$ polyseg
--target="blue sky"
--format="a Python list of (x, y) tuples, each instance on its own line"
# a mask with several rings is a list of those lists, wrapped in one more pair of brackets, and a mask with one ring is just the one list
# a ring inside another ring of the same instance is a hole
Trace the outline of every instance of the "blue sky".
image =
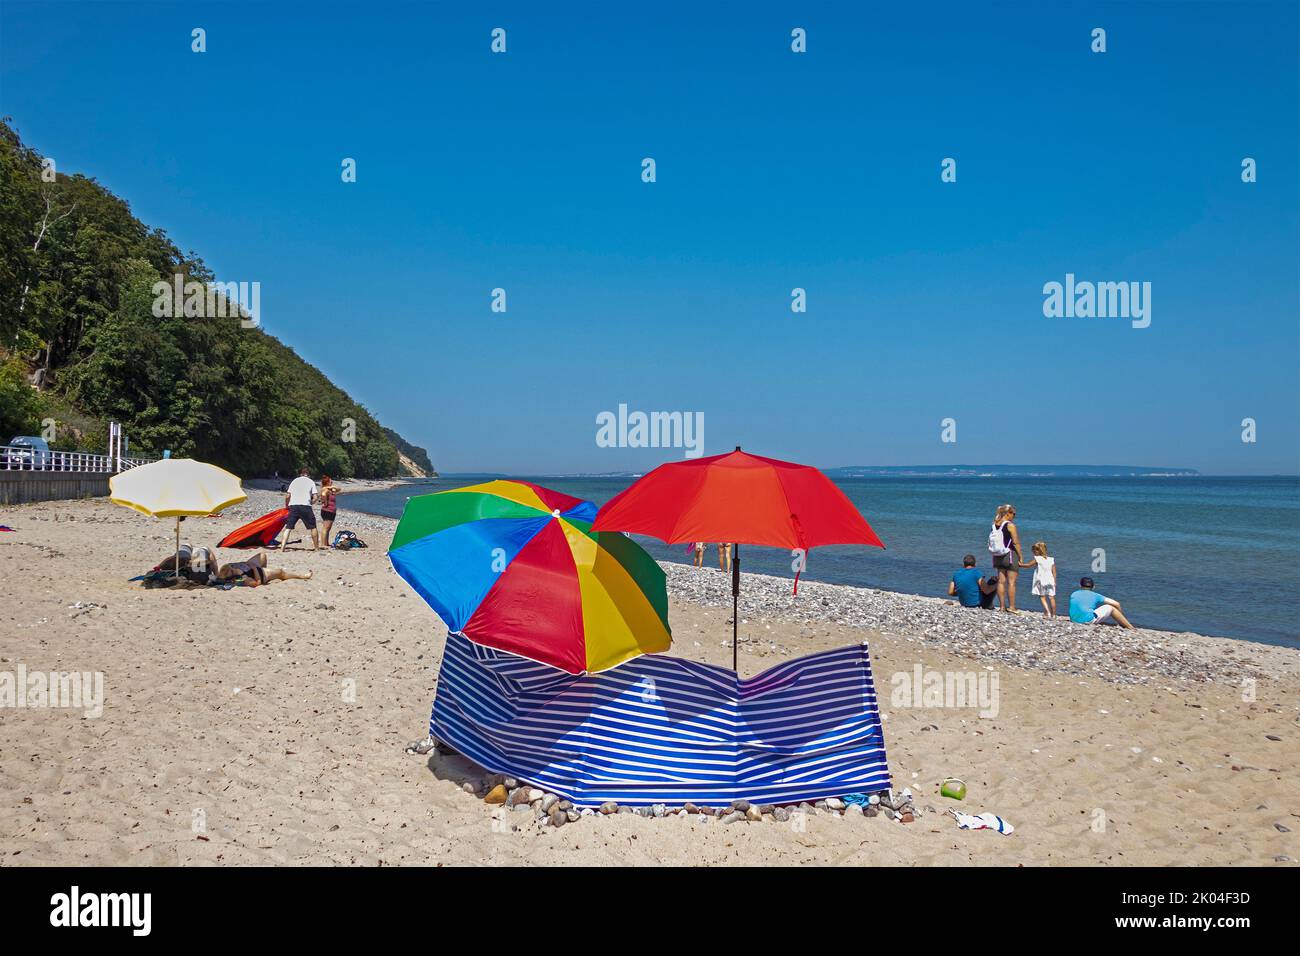
[[(644, 469), (681, 452), (596, 446), (596, 414), (619, 407), (704, 413), (705, 453), (746, 449), (820, 465), (984, 462), (1169, 464), (1218, 474), (1300, 472), (1300, 122), (1297, 4), (1178, 4), (879, 5), (591, 5), (6, 3), (0, 9), (0, 111), (63, 171), (91, 174), (228, 280), (260, 281), (263, 324), (450, 471), (574, 472)], [(1151, 282), (1151, 327), (1135, 330), (1126, 319), (1044, 317), (1042, 286), (1069, 273), (1082, 280)], [(1241, 183), (1242, 158), (1258, 160), (1258, 183)], [(790, 51), (791, 28), (806, 28), (808, 53)], [(1090, 52), (1092, 28), (1107, 29), (1107, 53)], [(357, 183), (340, 182), (342, 158), (357, 159)], [(792, 288), (807, 289), (807, 313), (790, 312)], [(506, 288), (508, 312), (489, 310), (492, 288)], [(207, 30), (207, 53), (190, 52), (192, 28)], [(957, 443), (941, 442), (941, 420), (957, 419)], [(642, 158), (657, 160), (657, 183), (641, 182)], [(494, 27), (506, 29), (507, 53), (489, 51)], [(957, 182), (940, 182), (943, 158), (957, 160)], [(1257, 442), (1240, 441), (1245, 417), (1257, 420)]]

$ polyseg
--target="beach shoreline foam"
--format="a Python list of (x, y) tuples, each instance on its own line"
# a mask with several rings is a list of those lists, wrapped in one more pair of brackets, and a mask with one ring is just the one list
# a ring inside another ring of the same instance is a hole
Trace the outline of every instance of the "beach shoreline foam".
[[(459, 757), (407, 755), (402, 747), (426, 729), (446, 630), (392, 572), (384, 554), (394, 521), (341, 509), (335, 528), (353, 530), (371, 545), (366, 551), (313, 553), (300, 543), (270, 560), (315, 578), (236, 590), (146, 591), (128, 581), (171, 551), (171, 527), (98, 500), (21, 505), (4, 516), (17, 532), (0, 536), (0, 600), (7, 611), (0, 671), (74, 671), (104, 674), (103, 714), (34, 707), (0, 710), (0, 859), (6, 864), (578, 864), (1111, 865), (1288, 864), (1300, 857), (1296, 787), (1300, 651), (1229, 639), (1095, 628), (959, 608), (940, 599), (803, 581), (796, 601), (789, 580), (745, 574), (741, 600), (741, 670), (751, 675), (789, 658), (865, 640), (870, 643), (894, 784), (916, 793), (916, 823), (813, 814), (803, 830), (771, 821), (712, 828), (696, 818), (647, 819), (622, 814), (557, 828), (538, 826), (529, 813), (500, 815), (462, 787), (484, 773)], [(719, 572), (669, 564), (670, 611), (676, 655), (730, 666), (730, 581)], [(996, 712), (900, 698), (915, 672), (998, 677)], [(206, 545), (281, 502), (276, 493), (252, 488), (248, 500), (217, 517), (185, 521), (182, 537)], [(958, 831), (947, 809), (997, 813), (1015, 824), (1015, 834)], [(944, 777), (964, 779), (970, 791), (961, 803), (938, 796)]]

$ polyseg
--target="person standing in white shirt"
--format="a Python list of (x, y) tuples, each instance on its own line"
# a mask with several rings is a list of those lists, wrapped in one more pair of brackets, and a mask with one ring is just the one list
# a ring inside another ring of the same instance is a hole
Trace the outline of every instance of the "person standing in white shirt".
[(1051, 619), (1056, 617), (1055, 595), (1056, 591), (1056, 569), (1054, 558), (1048, 556), (1046, 543), (1038, 540), (1032, 547), (1033, 562), (1020, 562), (1021, 567), (1035, 569), (1032, 586), (1032, 594), (1039, 596), (1046, 617)]
[(289, 513), (283, 532), (283, 540), (279, 549), (283, 552), (286, 548), (291, 531), (300, 520), (306, 529), (310, 530), (313, 552), (319, 549), (318, 533), (312, 504), (319, 494), (319, 490), (310, 476), (310, 471), (304, 468), (288, 487), (285, 500)]

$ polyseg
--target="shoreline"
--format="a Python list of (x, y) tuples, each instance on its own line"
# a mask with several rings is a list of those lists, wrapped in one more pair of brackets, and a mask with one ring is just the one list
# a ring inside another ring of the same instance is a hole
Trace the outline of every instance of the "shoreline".
[[(792, 596), (792, 580), (754, 572), (741, 572), (741, 602), (742, 628), (746, 614), (804, 625), (833, 623), (886, 634), (892, 633), (950, 650), (984, 663), (991, 662), (1067, 674), (1096, 676), (1114, 683), (1145, 683), (1160, 679), (1190, 680), (1203, 683), (1239, 682), (1246, 679), (1300, 673), (1300, 650), (1236, 637), (1138, 627), (1131, 631), (1104, 625), (1079, 625), (1062, 616), (1048, 623), (1039, 612), (1023, 609), (1017, 615), (959, 607), (952, 598), (800, 579), (798, 597)], [(697, 570), (688, 562), (659, 561), (667, 576), (669, 596), (698, 605), (731, 611), (730, 578), (711, 566)], [(345, 519), (370, 531), (391, 535), (398, 519), (339, 507), (335, 528), (341, 528)], [(741, 633), (742, 648), (748, 639)]]
[[(340, 491), (384, 491), (399, 487), (412, 480), (421, 481), (434, 479), (415, 479), (407, 478), (362, 479), (356, 478), (340, 479), (333, 483)], [(242, 483), (246, 491), (255, 490), (279, 494), (279, 488), (292, 480), (292, 476), (288, 478), (259, 478), (243, 479)], [(318, 483), (320, 479), (312, 479)]]
[[(1266, 574), (1257, 587), (1255, 571), (1234, 570), (1213, 596), (1198, 594), (1192, 583), (1216, 577), (1206, 566), (1207, 551), (1199, 546), (1185, 556), (1167, 541), (1159, 520), (1150, 534), (1151, 546), (1164, 548), (1161, 560), (1149, 562), (1143, 570), (1128, 564), (1114, 567), (1115, 575), (1097, 579), (1099, 590), (1121, 600), (1139, 627), (1154, 634), (1194, 634), (1267, 646), (1300, 649), (1300, 633), (1285, 616), (1285, 581)], [(950, 541), (965, 541), (970, 528), (955, 526), (951, 516), (925, 518), (926, 532), (909, 532), (896, 554), (897, 564), (885, 553), (856, 556), (851, 549), (833, 548), (810, 563), (801, 580), (893, 593), (942, 599), (962, 549), (950, 548)], [(1058, 595), (1058, 616), (1068, 617), (1068, 599), (1079, 573), (1087, 573), (1087, 562), (1097, 558), (1080, 551), (1080, 532), (1076, 529), (1069, 540), (1059, 541), (1058, 569), (1078, 565)], [(785, 578), (787, 564), (780, 553), (761, 548), (745, 564), (746, 569)], [(402, 502), (390, 493), (372, 498), (361, 506), (377, 516), (399, 516)], [(658, 543), (642, 542), (658, 561), (690, 565), (690, 556)], [(1031, 595), (1032, 568), (1021, 575), (1020, 613), (1040, 613), (1038, 600)], [(607, 485), (566, 488), (566, 493), (598, 501), (611, 490)], [(1271, 542), (1291, 525), (1294, 515), (1291, 509), (1281, 512), (1275, 529), (1266, 532)], [(402, 494), (412, 496), (443, 490), (442, 482), (407, 488)], [(1286, 507), (1276, 489), (1261, 493), (1271, 506)], [(465, 480), (496, 476), (453, 475), (446, 484), (461, 484)], [(1187, 573), (1180, 576), (1164, 571), (1186, 562)], [(982, 535), (972, 552), (987, 559)], [(898, 519), (888, 508), (881, 514)], [(1134, 540), (1146, 542), (1145, 531)], [(1250, 561), (1236, 567), (1251, 569)], [(1048, 514), (1049, 523), (1061, 516)], [(858, 502), (866, 514), (868, 503)], [(1259, 481), (1252, 475), (1243, 481)], [(932, 526), (937, 520), (941, 534)]]

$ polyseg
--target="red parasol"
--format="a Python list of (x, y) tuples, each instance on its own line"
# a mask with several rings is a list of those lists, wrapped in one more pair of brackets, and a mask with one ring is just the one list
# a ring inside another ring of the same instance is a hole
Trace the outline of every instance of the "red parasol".
[(595, 531), (615, 530), (649, 535), (671, 544), (693, 541), (735, 542), (736, 546), (732, 568), (733, 620), (733, 665), (735, 661), (741, 543), (804, 550), (830, 544), (861, 544), (884, 548), (883, 544), (843, 491), (814, 467), (748, 454), (737, 447), (734, 453), (668, 463), (654, 469), (601, 508), (593, 525)]

